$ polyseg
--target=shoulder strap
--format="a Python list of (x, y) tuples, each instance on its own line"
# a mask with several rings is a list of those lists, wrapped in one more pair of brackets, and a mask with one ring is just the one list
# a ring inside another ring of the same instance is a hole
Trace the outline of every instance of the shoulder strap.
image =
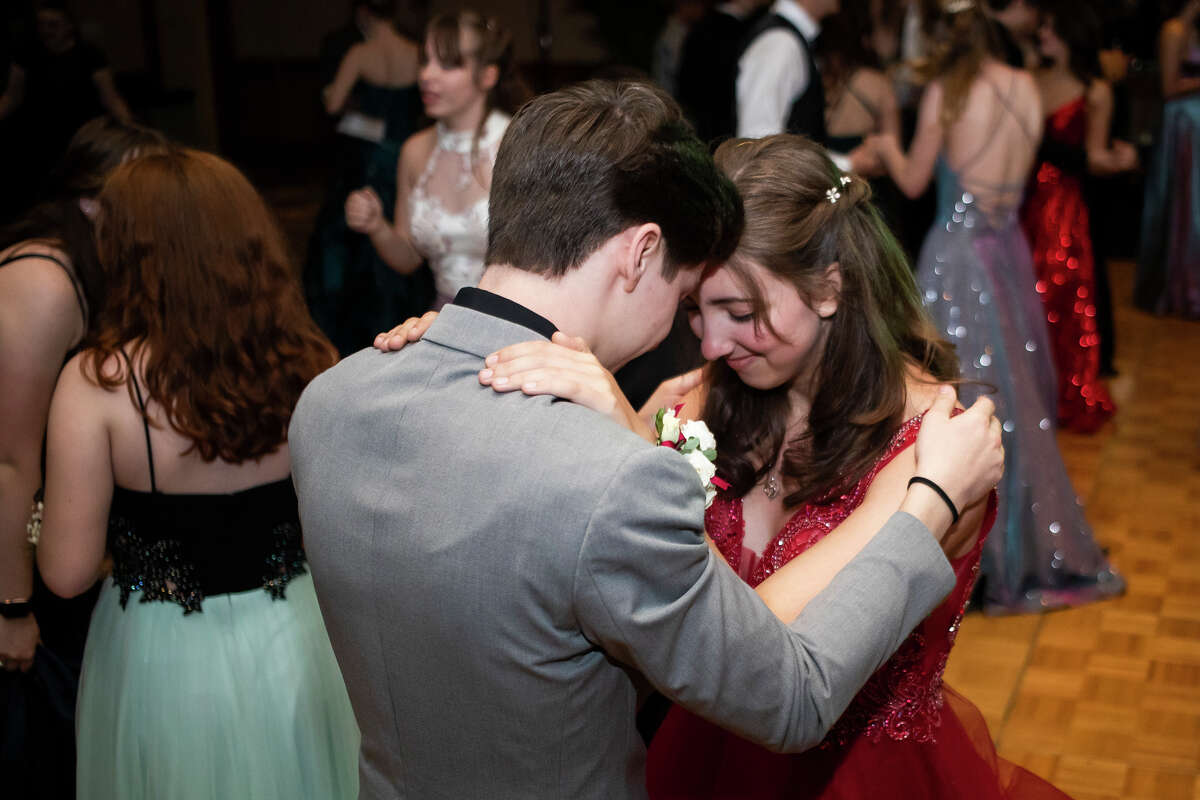
[(859, 103), (870, 115), (878, 124), (879, 110), (877, 106), (867, 98), (859, 91), (854, 88), (852, 80), (847, 80), (845, 87), (845, 92)]
[(67, 275), (73, 286), (84, 322), (85, 329), (88, 323), (88, 308), (82, 285), (76, 274), (64, 261), (50, 254), (38, 253), (16, 253), (0, 261), (0, 267), (21, 260), (33, 258), (46, 260), (57, 264)]
[(995, 119), (990, 129), (990, 133), (982, 144), (971, 157), (966, 159), (953, 170), (961, 176), (965, 176), (968, 170), (986, 154), (995, 140), (997, 133), (1000, 129), (1000, 122), (1005, 113), (1011, 114), (1021, 131), (1032, 142), (1033, 137), (1024, 125), (1011, 102), (1011, 96), (1016, 86), (1016, 74), (1013, 79), (1006, 94), (1001, 92), (999, 88), (990, 80), (982, 78), (994, 94), (999, 104), (995, 114)]
[(122, 348), (121, 353), (126, 362), (129, 373), (129, 379), (132, 383), (141, 413), (145, 436), (150, 479), (151, 485), (151, 491), (157, 493), (156, 479), (149, 427), (144, 400), (132, 363), (127, 353)]

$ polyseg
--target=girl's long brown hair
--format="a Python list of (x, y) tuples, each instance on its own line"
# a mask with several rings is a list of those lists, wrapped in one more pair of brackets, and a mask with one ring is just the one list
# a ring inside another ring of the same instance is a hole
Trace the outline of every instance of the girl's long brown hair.
[[(819, 146), (802, 137), (784, 134), (757, 140), (729, 140), (719, 147), (714, 158), (740, 191), (745, 207), (745, 229), (735, 254), (726, 265), (743, 283), (753, 302), (757, 324), (768, 325), (768, 301), (749, 269), (756, 264), (791, 283), (809, 305), (828, 294), (827, 267), (839, 264), (838, 304), (813, 376), (815, 389), (805, 432), (787, 442), (786, 427), (791, 411), (787, 385), (765, 391), (748, 387), (722, 360), (711, 365), (705, 419), (719, 441), (717, 468), (735, 496), (744, 495), (767, 474), (785, 448), (782, 469), (788, 506), (828, 499), (859, 480), (869, 470), (901, 424), (907, 398), (906, 378), (911, 364), (941, 381), (955, 381), (960, 373), (952, 346), (940, 338), (924, 310), (906, 256), (871, 203), (869, 183), (860, 178), (843, 176)], [(786, 340), (789, 331), (773, 331)]]
[(941, 121), (943, 127), (948, 128), (956, 122), (961, 114), (971, 86), (979, 75), (986, 59), (999, 53), (1001, 49), (993, 23), (975, 2), (954, 13), (945, 12), (940, 2), (938, 10), (932, 17), (930, 40), (933, 44), (928, 58), (918, 65), (918, 74), (926, 81), (940, 80), (943, 88), (943, 99)]
[(89, 354), (89, 372), (100, 385), (115, 389), (127, 380), (125, 369), (101, 371), (101, 364), (124, 351), (136, 362), (141, 355), (146, 393), (165, 409), (171, 428), (189, 439), (204, 459), (238, 463), (268, 455), (285, 442), (291, 414), (305, 384), (336, 360), (336, 351), (312, 321), (278, 229), (262, 198), (236, 168), (216, 156), (192, 150), (175, 149), (134, 159), (112, 171), (98, 197), (97, 253), (109, 289), (97, 316)]

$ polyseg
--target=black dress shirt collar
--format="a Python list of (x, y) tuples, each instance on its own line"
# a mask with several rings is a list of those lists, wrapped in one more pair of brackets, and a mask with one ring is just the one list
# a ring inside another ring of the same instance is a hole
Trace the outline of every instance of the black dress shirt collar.
[(524, 306), (500, 295), (474, 287), (463, 287), (455, 297), (452, 304), (487, 314), (530, 329), (548, 339), (558, 330), (554, 323)]

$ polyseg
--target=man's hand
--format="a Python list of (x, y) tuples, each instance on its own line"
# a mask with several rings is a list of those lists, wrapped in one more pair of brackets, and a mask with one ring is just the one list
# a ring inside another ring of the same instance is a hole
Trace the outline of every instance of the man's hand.
[[(1000, 422), (994, 415), (994, 404), (986, 397), (979, 398), (970, 409), (956, 417), (951, 417), (956, 398), (954, 389), (943, 385), (933, 405), (925, 415), (915, 447), (916, 475), (929, 479), (944, 490), (960, 513), (984, 497), (999, 481), (1003, 473), (1004, 456)], [(958, 550), (964, 543), (944, 541), (953, 526), (949, 509), (933, 489), (920, 484), (912, 484), (901, 508), (923, 520), (948, 551)]]

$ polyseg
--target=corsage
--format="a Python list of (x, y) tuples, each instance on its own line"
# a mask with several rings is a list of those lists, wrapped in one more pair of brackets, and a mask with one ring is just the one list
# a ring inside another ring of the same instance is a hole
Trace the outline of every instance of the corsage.
[(655, 417), (655, 428), (658, 445), (673, 448), (684, 456), (696, 471), (705, 493), (705, 508), (710, 506), (718, 490), (727, 490), (730, 484), (716, 476), (715, 461), (717, 454), (715, 437), (704, 422), (700, 420), (681, 421), (677, 415), (684, 405), (680, 404), (673, 409), (660, 408)]

